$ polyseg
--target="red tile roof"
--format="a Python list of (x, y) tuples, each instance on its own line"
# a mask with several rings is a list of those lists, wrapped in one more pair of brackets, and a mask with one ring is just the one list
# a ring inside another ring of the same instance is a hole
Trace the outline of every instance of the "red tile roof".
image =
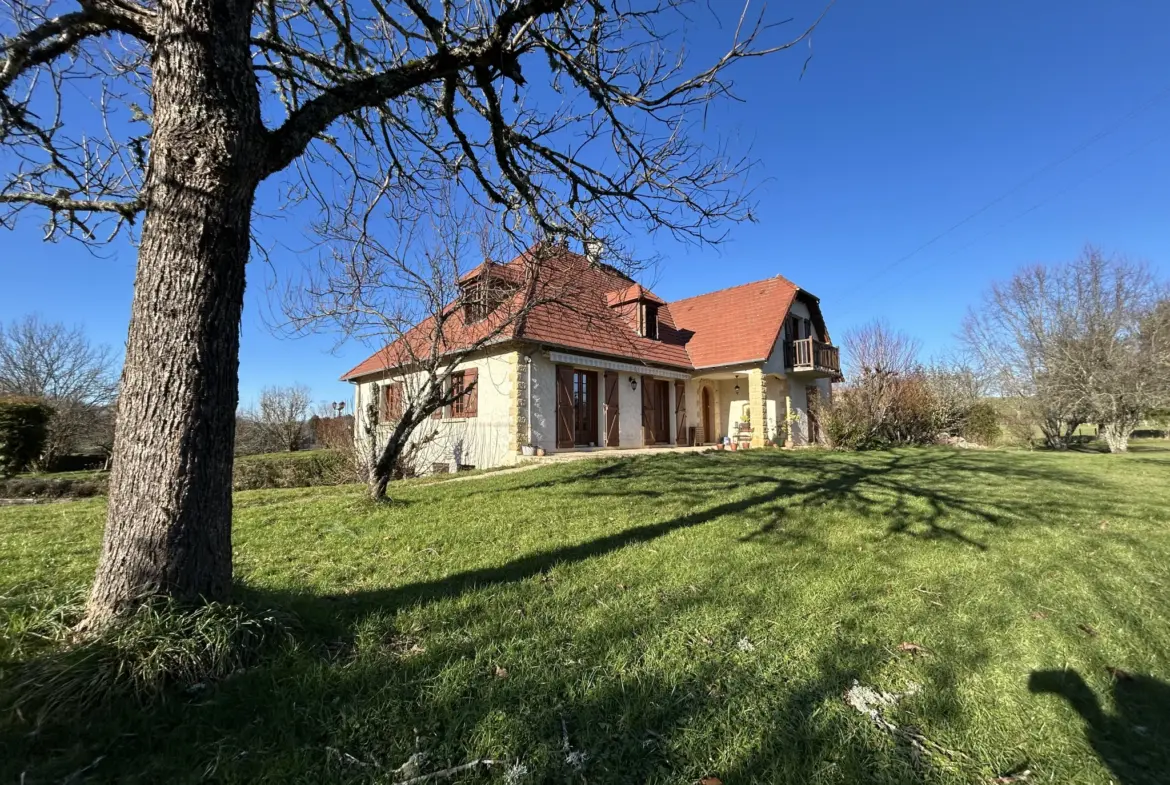
[(607, 303), (610, 307), (644, 300), (665, 306), (666, 302), (649, 290), (637, 284), (623, 288), (606, 294)]
[[(591, 263), (582, 255), (559, 248), (551, 258), (542, 259), (535, 298), (540, 300), (525, 317), (501, 328), (501, 321), (519, 309), (525, 294), (520, 290), (513, 301), (482, 321), (466, 323), (461, 308), (451, 304), (443, 329), (441, 346), (453, 349), (478, 341), (497, 330), (491, 341), (517, 339), (610, 356), (640, 363), (690, 369), (759, 361), (768, 358), (798, 287), (780, 276), (666, 304), (662, 299), (612, 268)], [(419, 324), (404, 338), (379, 351), (340, 377), (349, 380), (406, 364), (415, 352), (429, 353), (435, 330), (433, 317)], [(659, 303), (659, 338), (654, 340), (638, 336), (629, 310), (638, 299)], [(505, 265), (492, 266), (519, 279), (530, 257), (527, 252)]]
[(686, 348), (695, 369), (766, 360), (770, 354), (798, 288), (784, 277), (777, 277), (741, 285), (673, 302), (670, 309), (679, 328), (692, 333)]

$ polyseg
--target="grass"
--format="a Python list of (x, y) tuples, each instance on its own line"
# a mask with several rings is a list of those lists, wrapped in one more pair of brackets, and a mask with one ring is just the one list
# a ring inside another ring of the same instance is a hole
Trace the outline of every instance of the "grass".
[[(356, 487), (253, 491), (236, 495), (235, 555), (242, 601), (255, 608), (273, 608), (297, 618), (297, 641), (216, 681), (169, 689), (147, 705), (126, 696), (85, 712), (56, 713), (40, 726), (8, 716), (0, 725), (0, 779), (5, 781), (232, 782), (394, 782), (393, 770), (421, 751), (424, 773), (486, 757), (523, 764), (463, 775), (461, 782), (691, 783), (715, 775), (725, 783), (988, 783), (997, 775), (1027, 767), (1031, 783), (1165, 783), (1170, 769), (1170, 529), (1170, 451), (1153, 441), (1124, 456), (926, 449), (859, 454), (762, 451), (676, 455), (571, 463), (469, 482), (403, 485), (394, 504), (373, 506)], [(59, 644), (34, 637), (44, 617), (85, 590), (99, 548), (104, 501), (88, 500), (55, 505), (0, 509), (0, 648), (7, 682), (61, 653)], [(892, 735), (842, 701), (853, 680), (894, 694), (921, 685), (883, 715), (953, 754), (915, 755), (907, 734)], [(926, 653), (901, 651), (901, 643), (917, 643)]]

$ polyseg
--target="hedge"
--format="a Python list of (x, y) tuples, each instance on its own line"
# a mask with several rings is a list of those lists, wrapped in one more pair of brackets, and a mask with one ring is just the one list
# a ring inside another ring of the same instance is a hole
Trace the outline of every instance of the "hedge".
[(22, 471), (41, 454), (48, 434), (48, 425), (53, 409), (40, 400), (24, 397), (6, 396), (0, 398), (0, 477), (7, 477)]

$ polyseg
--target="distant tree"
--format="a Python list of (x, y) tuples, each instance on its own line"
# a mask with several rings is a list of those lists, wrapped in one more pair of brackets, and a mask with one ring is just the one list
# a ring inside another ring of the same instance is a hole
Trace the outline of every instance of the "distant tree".
[(1147, 415), (1170, 401), (1170, 320), (1166, 319), (1165, 288), (1145, 265), (1106, 255), (1089, 246), (1076, 261), (1064, 265), (1026, 268), (1006, 284), (994, 284), (980, 309), (970, 312), (964, 327), (966, 343), (1007, 393), (1029, 399), (1038, 410), (1040, 426), (1050, 447), (1065, 447), (1082, 421), (1096, 423), (1111, 452), (1126, 452), (1130, 434)]
[(263, 451), (299, 451), (305, 443), (308, 435), (307, 430), (311, 400), (311, 391), (306, 385), (266, 386), (261, 392), (258, 406), (246, 411), (245, 416), (254, 430), (257, 442), (263, 447)]
[(1056, 337), (1068, 326), (1062, 311), (1062, 287), (1052, 269), (1038, 265), (1022, 269), (1010, 281), (994, 283), (985, 295), (981, 304), (969, 310), (963, 324), (962, 339), (977, 365), (1002, 397), (1019, 399), (1018, 414), (1022, 420), (1031, 420), (1042, 433), (1046, 444), (1053, 449), (1067, 448), (1079, 426), (1091, 417), (1086, 405), (1067, 389), (1057, 384), (1050, 370)]
[(0, 393), (43, 399), (53, 410), (48, 434), (37, 464), (49, 469), (58, 457), (84, 447), (100, 448), (113, 439), (111, 410), (117, 395), (117, 362), (109, 347), (92, 344), (81, 327), (70, 328), (61, 323), (45, 322), (34, 314), (6, 325), (0, 325)]

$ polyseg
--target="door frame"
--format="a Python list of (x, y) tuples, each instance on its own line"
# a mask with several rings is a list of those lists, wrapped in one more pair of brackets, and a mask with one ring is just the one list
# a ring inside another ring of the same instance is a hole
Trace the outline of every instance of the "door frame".
[[(598, 447), (601, 443), (599, 436), (599, 402), (598, 397), (599, 375), (596, 370), (573, 368), (574, 418), (573, 447)], [(586, 401), (583, 407), (575, 394), (578, 377), (583, 380)], [(576, 426), (579, 419), (584, 415), (585, 429), (579, 433), (584, 433), (586, 437), (584, 441), (577, 441), (579, 431)]]

